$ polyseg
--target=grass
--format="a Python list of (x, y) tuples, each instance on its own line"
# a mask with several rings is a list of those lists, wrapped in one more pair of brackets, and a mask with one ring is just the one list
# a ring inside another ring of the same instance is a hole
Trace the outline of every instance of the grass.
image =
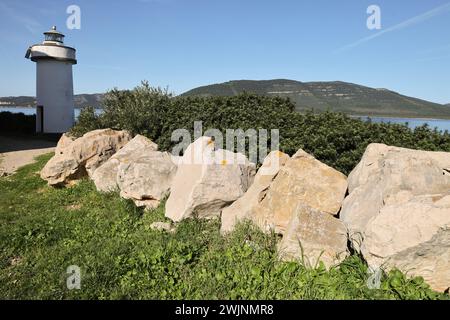
[[(51, 155), (40, 156), (37, 163), (24, 167), (15, 176), (0, 178), (0, 299), (7, 299), (449, 299), (448, 295), (435, 293), (419, 278), (409, 279), (397, 270), (383, 276), (380, 289), (369, 289), (366, 284), (368, 276), (367, 267), (358, 256), (349, 257), (340, 267), (328, 271), (321, 267), (312, 270), (305, 268), (299, 263), (278, 262), (276, 258), (276, 237), (262, 234), (249, 224), (243, 224), (232, 234), (224, 239), (219, 232), (219, 221), (188, 220), (180, 223), (173, 234), (149, 229), (152, 222), (165, 221), (163, 205), (152, 212), (145, 212), (114, 194), (99, 194), (92, 183), (86, 179), (71, 189), (54, 189), (47, 186), (39, 177), (39, 171)], [(66, 284), (67, 278), (66, 269), (72, 265), (80, 266), (82, 274), (81, 290), (68, 290)]]

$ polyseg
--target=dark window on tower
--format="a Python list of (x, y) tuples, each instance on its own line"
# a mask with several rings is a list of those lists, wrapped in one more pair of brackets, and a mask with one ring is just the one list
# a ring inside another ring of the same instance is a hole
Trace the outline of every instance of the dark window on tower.
[(45, 36), (45, 40), (48, 41), (52, 41), (61, 42), (62, 44), (63, 40), (63, 37), (61, 35), (55, 34), (46, 34)]

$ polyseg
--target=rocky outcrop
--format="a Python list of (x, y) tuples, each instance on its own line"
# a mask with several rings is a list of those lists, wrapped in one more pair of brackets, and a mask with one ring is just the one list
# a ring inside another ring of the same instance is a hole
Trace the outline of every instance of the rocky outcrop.
[(264, 161), (263, 164), (256, 175), (253, 183), (246, 193), (229, 207), (223, 209), (221, 219), (221, 233), (224, 234), (233, 231), (237, 223), (244, 220), (251, 220), (255, 214), (254, 210), (264, 198), (271, 184), (281, 168), (289, 158), (289, 156), (279, 151), (274, 151), (269, 154)]
[(123, 162), (130, 162), (134, 158), (136, 158), (136, 153), (141, 152), (144, 154), (153, 152), (158, 150), (158, 145), (153, 142), (149, 139), (141, 135), (137, 135), (120, 150), (94, 172), (92, 178), (96, 186), (97, 190), (104, 192), (110, 192), (118, 189), (117, 178), (119, 165)]
[(299, 150), (280, 170), (274, 181), (271, 184), (265, 196), (254, 211), (252, 219), (261, 229), (266, 231), (273, 230), (278, 233), (283, 234), (287, 229), (288, 225), (292, 218), (298, 205), (302, 205), (307, 206), (317, 211), (334, 216), (338, 214), (347, 189), (347, 181), (345, 175), (322, 163), (302, 150)]
[(120, 190), (120, 195), (124, 198), (133, 200), (137, 206), (149, 208), (154, 208), (159, 206), (161, 200), (168, 195), (171, 185), (173, 179), (177, 170), (176, 164), (169, 153), (157, 151), (158, 146), (150, 140), (143, 136), (138, 135), (132, 140), (93, 173), (93, 179), (98, 190), (105, 192), (116, 190)]
[(55, 155), (62, 154), (63, 154), (63, 150), (65, 149), (72, 143), (76, 140), (76, 138), (67, 133), (64, 133), (59, 140), (56, 147), (55, 151)]
[(364, 237), (361, 246), (361, 252), (370, 266), (378, 267), (383, 265), (389, 258), (400, 252), (412, 247), (418, 246), (422, 243), (429, 241), (443, 227), (450, 226), (450, 194), (445, 196), (441, 195), (428, 195), (411, 197), (410, 201), (402, 202), (396, 202), (387, 204), (382, 207), (379, 213), (368, 222), (364, 231)]
[(329, 214), (314, 209), (307, 205), (299, 204), (293, 214), (278, 249), (280, 258), (284, 260), (296, 260), (308, 267), (316, 267), (320, 261), (324, 263), (325, 267), (329, 268), (342, 262), (349, 254), (347, 243), (347, 231), (343, 223), (338, 219)]
[(430, 283), (435, 283), (435, 288), (445, 287), (444, 280), (449, 278), (450, 262), (437, 256), (431, 258), (434, 253), (440, 252), (446, 257), (448, 248), (447, 233), (440, 235), (442, 229), (447, 229), (450, 225), (450, 153), (420, 151), (388, 146), (380, 144), (373, 144), (368, 146), (361, 161), (349, 176), (349, 195), (344, 202), (340, 217), (348, 229), (352, 246), (360, 253), (372, 268), (380, 267), (390, 269), (396, 267), (406, 272), (410, 269), (413, 275), (422, 276)]
[(65, 135), (61, 139), (56, 150), (55, 154), (41, 171), (41, 178), (45, 180), (52, 186), (64, 185), (85, 176), (92, 176), (93, 172), (126, 144), (131, 140), (131, 135), (125, 131), (117, 131), (109, 129), (102, 129), (89, 132), (82, 137), (75, 140)]
[(255, 172), (255, 165), (249, 162), (244, 155), (220, 149), (215, 151), (213, 139), (206, 137), (201, 137), (188, 147), (179, 163), (178, 170), (173, 181), (171, 192), (166, 204), (166, 217), (176, 222), (191, 217), (208, 218), (220, 216), (221, 210), (230, 205), (244, 194), (252, 183)]
[(447, 226), (438, 230), (430, 240), (404, 250), (392, 256), (386, 263), (386, 268), (397, 268), (405, 273), (409, 276), (421, 276), (432, 289), (439, 292), (444, 292), (450, 288), (450, 227)]
[[(282, 236), (282, 240), (278, 247), (280, 259), (300, 261), (306, 266), (313, 267), (321, 260), (327, 268), (339, 263), (348, 256), (347, 239), (347, 232), (345, 226), (336, 216), (339, 211), (347, 189), (347, 183), (345, 175), (327, 166), (300, 149), (292, 158), (280, 152), (272, 152), (266, 159), (257, 174), (254, 182), (246, 194), (229, 207), (223, 210), (221, 232), (226, 233), (232, 231), (236, 222), (247, 219), (252, 221), (265, 232), (274, 231)], [(276, 160), (276, 170), (266, 170)]]
[(133, 200), (137, 206), (144, 206), (147, 208), (155, 208), (159, 206), (161, 200), (168, 196), (172, 183), (174, 177), (177, 171), (177, 167), (172, 160), (171, 155), (166, 152), (162, 152), (154, 151), (149, 153), (140, 151), (135, 153), (133, 159), (127, 162), (122, 161), (118, 167), (117, 180), (118, 186), (120, 190), (120, 195), (124, 198)]
[(430, 194), (446, 194), (450, 189), (450, 154), (443, 152), (430, 152), (413, 150), (389, 146), (381, 144), (371, 144), (367, 148), (360, 162), (351, 173), (348, 178), (349, 186), (349, 196), (345, 199), (340, 216), (348, 228), (353, 247), (358, 251), (363, 240), (365, 230), (369, 221), (380, 213), (382, 207), (387, 203), (396, 203), (400, 205), (409, 201), (411, 197)]

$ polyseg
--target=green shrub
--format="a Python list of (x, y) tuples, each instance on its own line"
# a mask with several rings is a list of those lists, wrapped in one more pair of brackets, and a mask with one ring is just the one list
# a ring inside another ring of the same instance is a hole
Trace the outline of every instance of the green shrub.
[(85, 133), (102, 127), (101, 123), (99, 118), (95, 112), (95, 108), (91, 107), (85, 107), (80, 110), (79, 118), (78, 116), (76, 127), (75, 125), (71, 131), (73, 135), (77, 136), (81, 136)]
[(353, 118), (340, 113), (326, 112), (317, 114), (312, 112), (301, 114), (294, 111), (294, 104), (288, 99), (244, 93), (237, 96), (217, 97), (172, 97), (167, 91), (150, 87), (146, 81), (132, 90), (120, 91), (116, 89), (108, 92), (104, 101), (104, 113), (98, 117), (90, 110), (83, 110), (78, 123), (72, 131), (78, 135), (96, 128), (105, 128), (126, 129), (135, 134), (145, 135), (157, 143), (161, 150), (171, 150), (175, 143), (171, 141), (172, 132), (176, 129), (186, 129), (193, 133), (195, 121), (202, 121), (203, 131), (213, 128), (218, 129), (225, 133), (225, 129), (279, 129), (281, 150), (291, 155), (301, 148), (323, 162), (346, 174), (350, 172), (358, 162), (369, 143), (383, 143), (396, 146), (416, 149), (450, 151), (450, 135), (446, 132), (442, 133), (425, 125), (412, 130), (402, 124), (374, 123)]
[(149, 137), (154, 140), (161, 135), (164, 116), (167, 112), (171, 96), (168, 92), (158, 88), (151, 88), (147, 82), (142, 82), (142, 85), (133, 90), (121, 91), (115, 89), (107, 93), (103, 101), (104, 105), (104, 112), (100, 118), (101, 122), (104, 127), (115, 128), (129, 131), (133, 134), (141, 134)]

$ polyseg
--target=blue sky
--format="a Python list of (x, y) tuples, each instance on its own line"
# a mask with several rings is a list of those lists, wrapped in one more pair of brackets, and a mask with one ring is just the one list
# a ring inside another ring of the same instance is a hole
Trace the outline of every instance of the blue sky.
[[(299, 0), (125, 0), (104, 1), (96, 0), (39, 0), (0, 0), (0, 96), (35, 94), (35, 65), (23, 57), (28, 46), (42, 41), (42, 33), (55, 24), (66, 36), (66, 44), (77, 47), (78, 63), (74, 68), (74, 87), (76, 93), (103, 92), (113, 87), (132, 88), (146, 78), (152, 85), (165, 87), (177, 94), (201, 85), (240, 79), (263, 79), (284, 78), (302, 81), (322, 81), (341, 80), (374, 87), (388, 88), (404, 94), (442, 103), (450, 103), (450, 0), (348, 0), (344, 1), (326, 0), (303, 1)], [(369, 30), (366, 25), (368, 5), (376, 4), (381, 8), (382, 30)], [(81, 7), (81, 30), (68, 30), (66, 26), (67, 8), (71, 3)]]

